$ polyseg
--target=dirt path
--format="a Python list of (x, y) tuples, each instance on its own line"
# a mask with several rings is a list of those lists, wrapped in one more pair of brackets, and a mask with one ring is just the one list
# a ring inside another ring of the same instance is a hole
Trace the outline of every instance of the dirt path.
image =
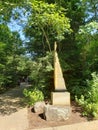
[(5, 93), (6, 94), (1, 94), (0, 97), (0, 116), (9, 115), (16, 112), (20, 109), (24, 108), (25, 106), (25, 104), (23, 102), (23, 92), (22, 94), (23, 90), (23, 87), (19, 87), (12, 89)]
[(23, 93), (22, 93), (24, 88), (22, 87), (19, 87), (12, 89), (5, 93), (6, 94), (1, 94), (0, 97), (0, 130), (25, 130), (28, 126), (28, 115), (26, 106), (23, 101)]

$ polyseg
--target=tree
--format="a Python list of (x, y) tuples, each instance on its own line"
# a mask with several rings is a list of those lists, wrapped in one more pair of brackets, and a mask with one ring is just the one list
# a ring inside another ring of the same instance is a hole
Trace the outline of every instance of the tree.
[[(61, 41), (64, 37), (64, 32), (69, 33), (71, 32), (69, 20), (64, 14), (65, 14), (65, 12), (64, 8), (61, 8), (59, 7), (55, 4), (50, 4), (40, 1), (33, 1), (33, 3), (31, 3), (31, 6), (32, 10), (31, 15), (28, 22), (26, 29), (25, 27), (26, 35), (32, 38), (32, 40), (33, 44), (29, 47), (33, 46), (36, 50), (34, 50), (34, 52), (38, 51), (38, 48), (43, 48), (40, 50), (39, 51), (44, 54), (47, 51), (51, 51), (53, 49), (53, 45), (54, 41)], [(35, 48), (37, 45), (37, 49)], [(47, 42), (47, 46), (46, 44)]]
[(21, 41), (19, 36), (18, 33), (12, 33), (9, 29), (5, 24), (0, 24), (0, 31), (1, 29), (0, 36), (0, 86), (1, 90), (5, 89), (7, 87), (11, 86), (12, 84), (15, 85), (17, 84), (18, 80), (17, 70), (18, 62), (19, 59), (17, 58), (20, 57), (23, 53), (24, 55), (24, 49), (22, 45), (22, 41)]
[(86, 26), (81, 26), (79, 30), (79, 32), (77, 36), (77, 38), (78, 42), (77, 42), (80, 49), (81, 49), (80, 52), (81, 52), (80, 54), (82, 62), (82, 66), (85, 67), (82, 69), (86, 72), (84, 73), (88, 75), (95, 71), (98, 71), (97, 66), (96, 66), (98, 62), (98, 56), (97, 58), (98, 52), (97, 53), (98, 45), (98, 41), (97, 43), (98, 39), (97, 37), (98, 33), (98, 29), (97, 31), (98, 27), (98, 23), (96, 22), (91, 22), (85, 25)]
[(86, 5), (86, 16), (87, 14), (86, 22), (90, 22), (94, 20), (94, 21), (98, 22), (98, 4), (97, 0), (92, 1), (94, 0), (84, 0), (83, 3), (85, 7)]

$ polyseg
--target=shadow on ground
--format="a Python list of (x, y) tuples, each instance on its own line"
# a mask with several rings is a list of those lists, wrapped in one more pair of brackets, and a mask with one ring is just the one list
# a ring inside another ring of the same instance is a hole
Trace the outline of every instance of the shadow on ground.
[(1, 94), (0, 97), (0, 116), (11, 115), (13, 113), (17, 112), (18, 110), (23, 108), (27, 106), (26, 105), (24, 102), (23, 97), (23, 91), (24, 87), (19, 87), (15, 88), (9, 91), (4, 94)]

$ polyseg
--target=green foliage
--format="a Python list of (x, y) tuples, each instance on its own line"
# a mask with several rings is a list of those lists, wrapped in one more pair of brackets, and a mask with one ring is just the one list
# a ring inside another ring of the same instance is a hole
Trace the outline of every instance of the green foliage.
[(22, 56), (19, 55), (24, 54), (24, 49), (23, 49), (21, 40), (17, 32), (14, 32), (12, 33), (7, 26), (8, 25), (2, 24), (0, 24), (0, 31), (1, 29), (0, 36), (0, 92), (2, 92), (4, 90), (8, 89), (8, 88), (13, 86), (13, 87), (17, 85), (18, 81), (18, 78), (19, 70), (17, 69), (19, 65), (19, 59), (23, 60), (22, 59)]
[(47, 53), (47, 55), (45, 57), (37, 58), (36, 61), (32, 61), (32, 65), (31, 65), (32, 67), (31, 72), (29, 76), (29, 78), (32, 84), (33, 84), (33, 88), (34, 86), (38, 87), (36, 88), (42, 91), (45, 97), (51, 98), (50, 97), (51, 87), (52, 89), (53, 85), (51, 85), (53, 81), (52, 76), (53, 78), (52, 74), (53, 76), (53, 68), (52, 64), (53, 62), (53, 58), (52, 53)]
[(25, 97), (26, 100), (24, 100), (28, 103), (27, 104), (31, 106), (32, 104), (33, 106), (35, 102), (36, 103), (38, 101), (43, 101), (44, 100), (44, 96), (42, 92), (43, 91), (41, 91), (37, 89), (24, 89), (23, 93)]
[(86, 91), (83, 96), (82, 94), (80, 99), (79, 100), (76, 96), (76, 100), (79, 104), (80, 105), (83, 107), (83, 115), (89, 116), (93, 116), (94, 118), (98, 118), (98, 73), (97, 75), (94, 71), (94, 73), (92, 73), (92, 80), (88, 80), (87, 82), (88, 86), (87, 85)]
[[(22, 65), (24, 67), (23, 70), (24, 73), (25, 71), (25, 66), (28, 73), (28, 78), (31, 85), (32, 83), (32, 86), (28, 89), (24, 89), (25, 100), (26, 100), (27, 104), (32, 105), (35, 103), (35, 102), (44, 100), (44, 98), (50, 98), (51, 87), (54, 87), (52, 86), (51, 86), (51, 82), (54, 82), (52, 81), (51, 81), (53, 72), (52, 61), (53, 63), (53, 54), (48, 52), (47, 51), (47, 55), (43, 57), (37, 58), (33, 61), (31, 60), (25, 62), (27, 63)], [(21, 70), (22, 69), (21, 65), (20, 68), (18, 65), (19, 68), (17, 68)], [(21, 64), (20, 63), (22, 62), (19, 62), (20, 66)], [(23, 63), (23, 60), (22, 61)]]
[[(46, 52), (48, 51), (52, 52), (54, 45), (53, 46), (54, 41), (58, 41), (58, 46), (57, 50), (59, 54), (60, 61), (62, 66), (67, 87), (71, 94), (73, 100), (76, 94), (77, 98), (77, 101), (81, 104), (84, 109), (84, 115), (91, 115), (97, 118), (98, 114), (98, 107), (97, 109), (98, 102), (98, 98), (97, 94), (98, 92), (97, 88), (98, 84), (98, 75), (93, 73), (91, 80), (91, 72), (98, 72), (98, 22), (97, 24), (98, 19), (98, 15), (97, 0), (92, 1), (90, 0), (64, 0), (60, 1), (56, 0), (11, 0), (5, 0), (0, 2), (0, 62), (0, 92), (11, 86), (16, 86), (19, 79), (23, 76), (28, 77), (32, 85), (32, 90), (25, 90), (25, 94), (26, 94), (30, 104), (34, 102), (38, 99), (37, 96), (31, 96), (38, 92), (41, 96), (40, 90), (43, 93), (44, 97), (50, 97), (50, 93), (53, 87), (53, 55)], [(14, 23), (18, 23), (19, 20), (21, 24), (26, 17), (26, 22), (23, 23), (20, 29), (24, 28), (24, 33), (27, 40), (21, 41), (19, 34), (15, 32), (11, 32), (7, 25), (10, 20), (13, 19)], [(29, 53), (31, 57), (27, 58), (27, 53)], [(26, 14), (24, 19), (22, 14)], [(19, 11), (14, 12), (14, 11), (19, 9)]]
[(33, 41), (34, 46), (36, 46), (36, 43), (43, 48), (44, 52), (47, 51), (51, 51), (53, 48), (53, 43), (56, 41), (62, 41), (60, 40), (64, 39), (64, 34), (66, 33), (70, 33), (71, 31), (70, 27), (70, 23), (69, 19), (65, 16), (65, 9), (56, 5), (57, 4), (49, 4), (45, 2), (34, 0), (31, 4), (31, 6), (32, 10), (31, 15), (28, 21), (27, 27), (25, 28), (26, 36), (33, 37), (32, 43)]
[[(84, 0), (82, 1), (84, 6), (85, 6), (86, 10), (86, 17), (87, 15), (86, 20), (87, 22), (91, 22), (92, 20), (97, 21), (98, 21), (98, 15), (97, 10), (98, 12), (98, 8), (97, 4), (98, 4), (97, 0), (91, 1), (93, 0)], [(91, 16), (91, 14), (92, 14), (92, 15)]]
[(98, 39), (98, 32), (97, 27), (98, 29), (98, 23), (96, 22), (91, 22), (91, 23), (84, 25), (86, 26), (81, 26), (78, 34), (76, 37), (78, 50), (80, 51), (80, 55), (82, 68), (84, 72), (83, 72), (84, 74), (83, 75), (88, 77), (92, 72), (97, 71), (98, 71), (98, 69), (96, 65), (97, 65), (98, 61), (98, 41), (97, 43)]
[(89, 45), (92, 40), (94, 41), (95, 39), (95, 37), (98, 32), (97, 29), (98, 31), (98, 23), (94, 21), (92, 22), (91, 22), (83, 26), (80, 26), (78, 34), (76, 37), (76, 38), (79, 42), (80, 43), (84, 44), (82, 45), (86, 44), (87, 45), (88, 43)]

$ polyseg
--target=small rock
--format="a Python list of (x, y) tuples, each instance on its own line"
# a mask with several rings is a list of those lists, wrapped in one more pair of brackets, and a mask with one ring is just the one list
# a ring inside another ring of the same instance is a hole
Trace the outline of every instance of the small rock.
[(43, 101), (39, 101), (41, 102), (36, 102), (34, 105), (34, 112), (39, 113), (43, 113), (44, 112), (45, 102)]
[(50, 105), (46, 105), (44, 108), (44, 115), (47, 121), (62, 121), (66, 120), (70, 117), (71, 113), (71, 108), (66, 106), (56, 106)]

